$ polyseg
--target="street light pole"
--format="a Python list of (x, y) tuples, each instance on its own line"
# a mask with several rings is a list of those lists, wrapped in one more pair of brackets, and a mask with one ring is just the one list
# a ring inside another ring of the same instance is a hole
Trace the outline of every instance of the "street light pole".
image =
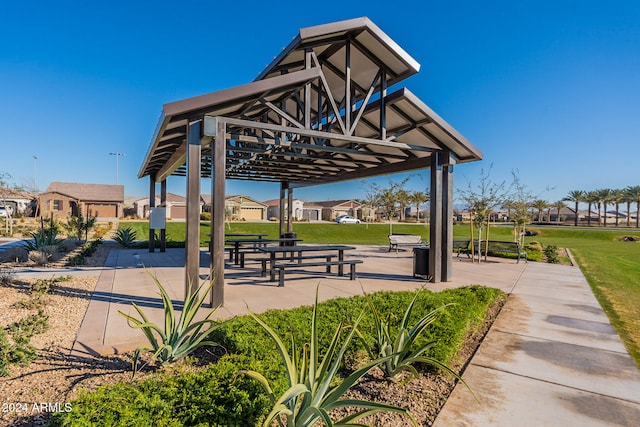
[(125, 154), (123, 153), (115, 152), (111, 152), (108, 154), (115, 156), (116, 158), (116, 186), (118, 183), (118, 158), (121, 156), (125, 156)]

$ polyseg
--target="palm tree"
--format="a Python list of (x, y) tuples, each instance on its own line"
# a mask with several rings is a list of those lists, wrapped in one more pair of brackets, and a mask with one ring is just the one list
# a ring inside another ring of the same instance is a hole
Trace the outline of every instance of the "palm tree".
[(599, 222), (601, 217), (600, 212), (601, 203), (603, 208), (604, 214), (604, 219), (603, 226), (606, 227), (607, 225), (607, 204), (611, 202), (611, 195), (612, 189), (600, 189), (595, 191), (598, 195), (598, 206)]
[(556, 222), (559, 223), (560, 223), (560, 210), (568, 206), (561, 200), (554, 202), (551, 206), (556, 209), (557, 209), (557, 215)]
[(590, 228), (591, 216), (592, 209), (593, 204), (598, 204), (598, 195), (596, 191), (590, 191), (585, 193), (585, 200), (588, 204), (588, 211), (587, 224)]
[[(630, 186), (625, 189), (625, 191), (630, 201), (635, 201), (636, 205), (636, 223), (635, 227), (639, 229), (640, 223), (640, 185)], [(630, 214), (630, 203), (629, 205), (628, 214)]]
[(511, 211), (513, 210), (515, 206), (515, 202), (511, 199), (506, 199), (502, 204), (502, 209), (506, 209), (507, 211), (507, 215), (508, 221), (512, 221), (511, 215)]
[(418, 223), (420, 220), (420, 205), (429, 199), (428, 188), (426, 192), (418, 191), (414, 191), (410, 193), (410, 202), (415, 204), (416, 205), (417, 213), (417, 217)]
[(398, 204), (400, 208), (400, 221), (403, 221), (405, 219), (406, 207), (411, 203), (410, 199), (410, 195), (409, 192), (404, 189), (399, 189), (396, 195)]
[(615, 223), (615, 227), (619, 227), (619, 207), (620, 203), (624, 201), (625, 197), (625, 192), (621, 189), (613, 189), (611, 192), (610, 197), (610, 201), (615, 204), (615, 210), (616, 214)]
[(534, 208), (538, 210), (538, 222), (542, 222), (543, 220), (543, 210), (547, 208), (549, 204), (547, 201), (541, 199), (537, 199), (533, 201), (532, 206)]
[(585, 192), (581, 190), (573, 190), (562, 200), (565, 201), (575, 202), (575, 211), (574, 226), (578, 226), (578, 213), (579, 203), (585, 201)]

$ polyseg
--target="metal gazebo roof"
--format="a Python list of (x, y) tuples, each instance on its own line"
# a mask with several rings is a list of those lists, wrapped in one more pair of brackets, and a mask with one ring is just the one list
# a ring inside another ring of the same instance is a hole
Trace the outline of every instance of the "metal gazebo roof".
[[(210, 116), (238, 120), (227, 124), (226, 178), (286, 182), (295, 187), (379, 175), (428, 167), (431, 152), (446, 151), (452, 153), (457, 163), (482, 159), (482, 153), (405, 87), (386, 95), (387, 87), (418, 72), (420, 65), (366, 17), (302, 29), (292, 41), (252, 83), (163, 105), (160, 120), (139, 176), (153, 175), (158, 182), (170, 175), (185, 176), (186, 130), (188, 122)], [(201, 167), (203, 176), (209, 176), (211, 169), (210, 155), (205, 142), (203, 146)]]
[[(430, 169), (430, 237), (429, 268), (434, 282), (449, 280), (451, 275), (453, 183), (453, 164), (482, 159), (481, 152), (406, 88), (399, 88), (390, 93), (387, 89), (419, 71), (419, 64), (366, 17), (303, 29), (252, 83), (170, 103), (165, 105), (138, 177), (150, 176), (150, 200), (155, 200), (155, 183), (160, 182), (164, 196), (168, 176), (187, 176), (186, 261), (186, 286), (191, 287), (190, 279), (199, 276), (199, 201), (201, 177), (212, 176), (211, 276), (215, 282), (211, 296), (212, 305), (224, 303), (224, 275), (213, 272), (224, 272), (224, 202), (226, 179), (280, 182), (280, 235), (284, 233), (284, 196), (291, 200), (293, 188), (421, 169)], [(293, 230), (290, 215), (287, 229)]]

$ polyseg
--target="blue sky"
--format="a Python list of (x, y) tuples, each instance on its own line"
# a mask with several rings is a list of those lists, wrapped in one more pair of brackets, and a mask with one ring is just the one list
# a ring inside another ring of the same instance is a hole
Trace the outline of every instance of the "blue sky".
[[(129, 196), (145, 196), (149, 180), (136, 178), (164, 103), (251, 82), (279, 51), (304, 27), (363, 16), (368, 17), (421, 64), (421, 72), (402, 82), (484, 153), (484, 161), (455, 167), (455, 184), (460, 189), (491, 168), (491, 181), (511, 183), (513, 170), (533, 194), (553, 202), (575, 189), (622, 188), (640, 183), (640, 2), (634, 1), (429, 1), (379, 2), (375, 0), (306, 2), (292, 1), (259, 2), (171, 1), (24, 1), (3, 3), (0, 30), (0, 170), (10, 174), (16, 184), (31, 187), (35, 179), (41, 191), (52, 181), (100, 183), (116, 183), (116, 157), (109, 152), (126, 154), (118, 158), (118, 180)], [(296, 190), (295, 196), (307, 200), (361, 197), (365, 188), (361, 180)], [(227, 181), (227, 194), (244, 194), (263, 200), (277, 197), (279, 185)], [(169, 192), (185, 193), (184, 178), (171, 178), (168, 183)], [(410, 189), (424, 189), (428, 184), (428, 171), (423, 178), (411, 178)]]

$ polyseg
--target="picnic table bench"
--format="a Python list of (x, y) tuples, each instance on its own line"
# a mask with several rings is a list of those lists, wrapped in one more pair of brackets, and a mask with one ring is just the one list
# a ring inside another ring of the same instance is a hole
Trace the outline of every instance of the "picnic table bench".
[(420, 235), (398, 234), (392, 234), (388, 236), (389, 238), (389, 252), (394, 249), (397, 253), (399, 247), (407, 247), (426, 246), (427, 244)]
[(482, 255), (492, 255), (499, 256), (502, 254), (516, 254), (517, 263), (519, 263), (520, 259), (524, 259), (527, 263), (527, 252), (522, 249), (519, 242), (498, 241), (489, 240), (487, 245), (487, 241), (478, 242), (474, 242), (474, 246), (477, 250), (480, 242), (480, 249), (476, 252)]
[[(355, 249), (355, 247), (342, 245), (297, 245), (286, 247), (266, 247), (258, 248), (259, 251), (269, 254), (268, 260), (261, 261), (263, 264), (263, 274), (266, 275), (266, 262), (269, 261), (270, 281), (275, 281), (276, 271), (278, 274), (278, 286), (284, 286), (285, 271), (290, 268), (301, 268), (308, 267), (325, 266), (329, 274), (333, 265), (338, 266), (338, 275), (342, 277), (345, 265), (350, 265), (350, 278), (355, 281), (355, 265), (363, 262), (362, 260), (354, 259), (344, 259), (344, 251)], [(313, 258), (320, 259), (325, 259), (311, 262), (302, 262), (302, 260)], [(286, 255), (287, 253), (291, 254), (280, 259), (275, 258), (277, 254), (281, 254)], [(332, 259), (337, 251), (338, 260)], [(312, 254), (307, 254), (310, 252), (315, 252)]]
[[(348, 259), (346, 260), (335, 260), (329, 261), (307, 262), (303, 263), (295, 262), (285, 262), (283, 263), (277, 262), (274, 266), (278, 273), (278, 286), (283, 288), (284, 284), (285, 270), (289, 268), (297, 268), (308, 267), (323, 266), (327, 266), (327, 273), (331, 273), (331, 266), (336, 265), (339, 269), (345, 265), (350, 265), (350, 280), (356, 280), (356, 264), (360, 264), (364, 261), (357, 259)], [(338, 275), (342, 275), (339, 270)]]

